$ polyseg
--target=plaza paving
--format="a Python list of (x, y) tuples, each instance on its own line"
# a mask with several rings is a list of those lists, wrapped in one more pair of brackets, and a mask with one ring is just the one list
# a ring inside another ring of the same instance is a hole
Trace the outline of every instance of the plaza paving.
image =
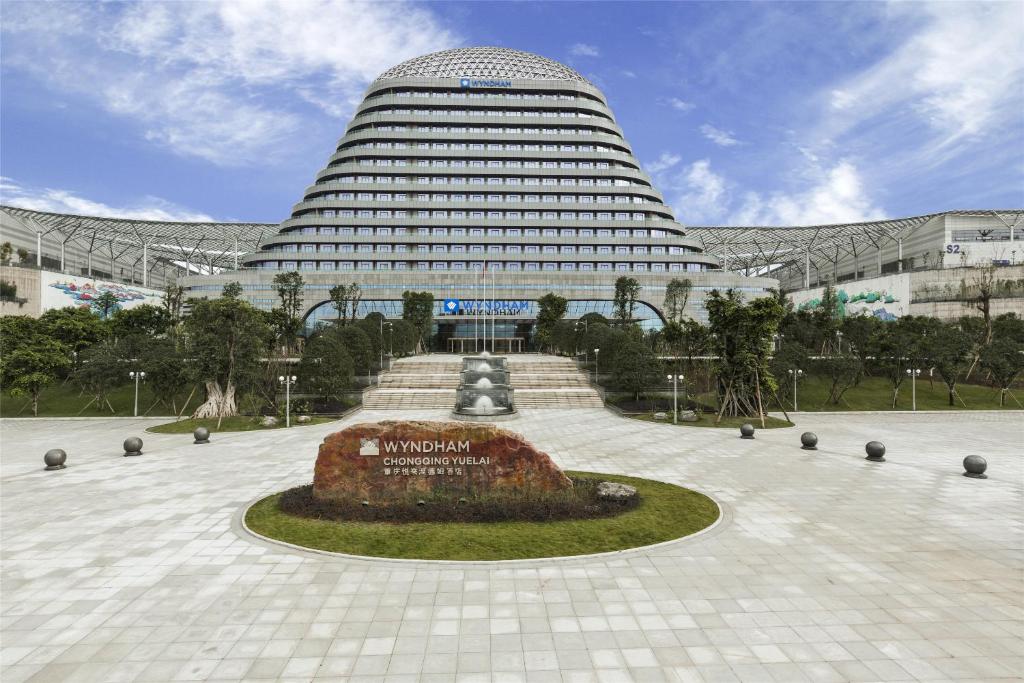
[[(143, 434), (156, 420), (6, 420), (2, 422), (2, 681), (350, 680), (427, 681), (873, 681), (1008, 680), (1024, 673), (1024, 448), (1022, 413), (798, 415), (798, 425), (820, 434), (819, 452), (798, 449), (799, 428), (759, 432), (755, 441), (739, 440), (733, 431), (632, 422), (600, 409), (527, 411), (507, 428), (522, 432), (564, 467), (650, 477), (700, 489), (722, 503), (726, 518), (708, 534), (651, 549), (595, 558), (486, 564), (367, 561), (292, 551), (250, 538), (236, 524), (241, 508), (257, 497), (310, 481), (317, 444), (340, 423), (255, 433), (215, 434), (211, 445), (193, 446), (190, 436)], [(970, 452), (988, 457), (989, 480), (963, 478), (960, 460)], [(346, 423), (398, 417), (444, 418), (446, 410), (355, 414)], [(69, 451), (69, 469), (42, 472), (42, 452), (56, 445)], [(887, 443), (889, 463), (865, 462), (863, 444), (873, 438)], [(119, 443), (129, 435), (143, 435), (145, 456), (123, 459)]]

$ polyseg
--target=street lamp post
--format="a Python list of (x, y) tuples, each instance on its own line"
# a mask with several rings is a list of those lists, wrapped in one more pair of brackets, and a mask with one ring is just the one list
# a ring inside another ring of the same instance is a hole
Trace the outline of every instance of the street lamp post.
[[(380, 319), (380, 363), (379, 367), (381, 372), (383, 369), (383, 330), (385, 325), (393, 329), (391, 321), (385, 322), (383, 315)], [(392, 334), (392, 343), (393, 341), (393, 332)], [(379, 378), (378, 381), (379, 384)]]
[(290, 427), (290, 386), (297, 381), (297, 377), (293, 375), (289, 375), (287, 376), (279, 376), (279, 382), (285, 386), (286, 392), (286, 427)]
[(143, 371), (130, 371), (129, 376), (135, 380), (134, 409), (134, 416), (138, 417), (138, 404), (139, 386), (139, 382), (145, 378), (146, 373)]
[(843, 334), (841, 330), (837, 330), (836, 332), (838, 343), (838, 352), (842, 354), (842, 340)]
[(793, 380), (793, 409), (796, 413), (798, 409), (797, 396), (797, 379), (805, 373), (802, 369), (789, 369), (787, 372), (792, 376)]
[(678, 401), (677, 397), (678, 391), (678, 382), (684, 380), (684, 375), (680, 374), (671, 374), (666, 377), (673, 382), (673, 424), (678, 424)]
[[(588, 321), (584, 320), (578, 320), (574, 325), (574, 330), (578, 333), (581, 323), (583, 326), (585, 336), (588, 331)], [(576, 356), (578, 362), (579, 345), (578, 341), (580, 340), (576, 339)]]
[[(393, 323), (389, 321), (387, 322), (383, 322), (383, 326), (387, 327), (389, 331), (389, 357), (393, 359)], [(381, 333), (381, 344), (383, 350), (383, 330)]]
[(921, 375), (921, 369), (912, 369), (908, 368), (906, 371), (907, 375), (911, 377), (912, 381), (912, 410), (916, 412), (916, 377)]
[(595, 384), (599, 386), (599, 358), (598, 356), (599, 352), (599, 348), (594, 348), (595, 358)]

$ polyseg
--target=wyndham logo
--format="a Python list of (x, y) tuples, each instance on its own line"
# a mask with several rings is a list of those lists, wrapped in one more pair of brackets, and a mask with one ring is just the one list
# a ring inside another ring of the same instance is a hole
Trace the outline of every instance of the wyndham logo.
[(454, 314), (459, 312), (460, 306), (460, 299), (444, 299), (443, 309), (446, 314)]
[(379, 456), (379, 438), (360, 438), (360, 446), (359, 455), (364, 456)]
[(512, 86), (511, 80), (481, 79), (472, 79), (464, 77), (460, 79), (460, 87), (463, 88), (490, 87), (501, 87), (508, 88)]

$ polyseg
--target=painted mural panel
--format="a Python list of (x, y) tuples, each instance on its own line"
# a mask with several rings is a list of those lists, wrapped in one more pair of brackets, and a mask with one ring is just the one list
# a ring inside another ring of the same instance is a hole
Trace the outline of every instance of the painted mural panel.
[[(840, 311), (843, 316), (868, 315), (884, 320), (890, 320), (910, 314), (910, 274), (900, 274), (839, 284), (835, 289), (840, 303)], [(790, 298), (797, 310), (812, 310), (820, 305), (824, 287), (791, 292)]]
[(42, 313), (51, 309), (69, 307), (81, 307), (92, 308), (95, 300), (100, 296), (108, 292), (114, 295), (116, 303), (110, 314), (116, 310), (132, 308), (142, 304), (161, 305), (162, 292), (154, 289), (84, 277), (44, 272), (42, 276), (41, 288), (42, 292)]

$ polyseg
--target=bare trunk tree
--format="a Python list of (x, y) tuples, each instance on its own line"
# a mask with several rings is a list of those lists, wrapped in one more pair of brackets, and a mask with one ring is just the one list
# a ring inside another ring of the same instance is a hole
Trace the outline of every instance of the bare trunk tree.
[(216, 381), (207, 381), (205, 384), (207, 396), (205, 402), (198, 407), (192, 416), (193, 419), (230, 417), (238, 414), (235, 396), (235, 386), (230, 381), (225, 388), (221, 387), (220, 383)]

